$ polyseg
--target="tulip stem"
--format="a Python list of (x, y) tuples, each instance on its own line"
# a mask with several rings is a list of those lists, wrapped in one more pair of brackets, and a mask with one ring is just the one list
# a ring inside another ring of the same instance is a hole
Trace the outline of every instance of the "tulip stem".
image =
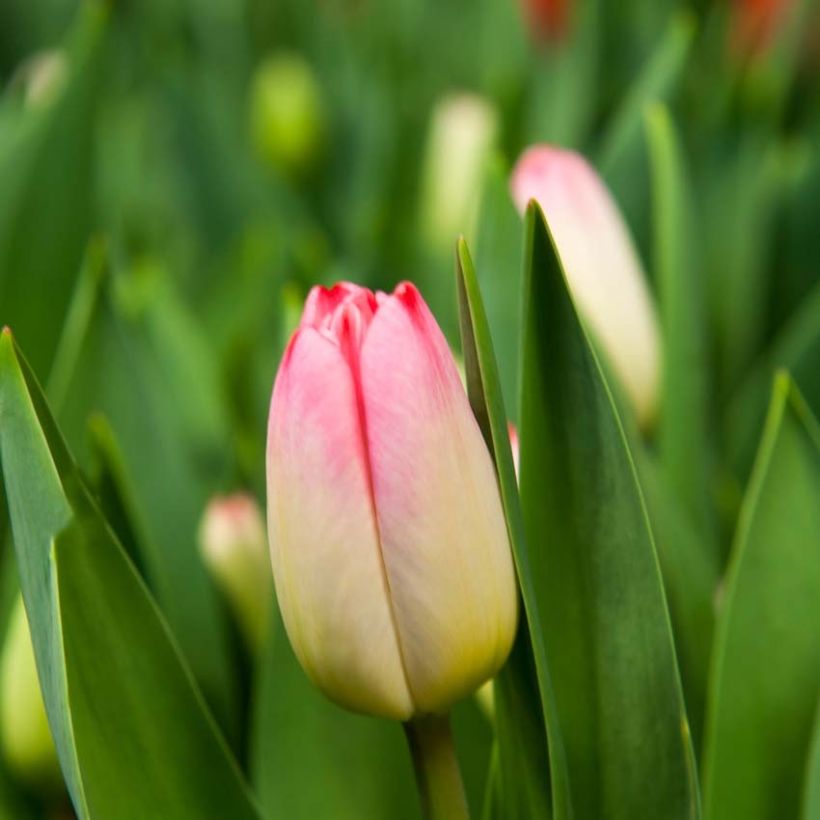
[(449, 715), (430, 715), (413, 719), (404, 725), (413, 763), (425, 820), (469, 820), (469, 811), (450, 726)]

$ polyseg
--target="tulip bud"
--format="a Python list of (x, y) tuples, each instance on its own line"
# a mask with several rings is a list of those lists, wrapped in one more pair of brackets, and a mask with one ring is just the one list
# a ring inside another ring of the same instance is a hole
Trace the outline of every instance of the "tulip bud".
[(345, 283), (331, 288), (315, 287), (307, 299), (300, 327), (292, 338), (277, 375), (270, 410), (267, 457), (269, 539), (278, 601), (292, 646), (307, 674), (332, 700), (353, 710), (404, 720), (417, 715), (442, 711), (495, 674), (509, 654), (517, 622), (517, 593), (512, 559), (494, 466), (475, 419), (444, 336), (415, 286), (404, 282), (389, 296)]
[(41, 107), (51, 102), (65, 85), (69, 71), (68, 61), (62, 51), (54, 49), (38, 52), (24, 60), (16, 70), (9, 83), (9, 88), (20, 88), (26, 107), (33, 108)]
[(254, 147), (261, 159), (273, 168), (298, 175), (308, 170), (317, 159), (324, 137), (324, 120), (320, 89), (309, 64), (296, 54), (282, 54), (266, 59), (257, 70), (252, 81), (250, 106), (251, 134)]
[(647, 286), (643, 270), (626, 225), (612, 197), (597, 174), (584, 158), (573, 152), (544, 145), (530, 148), (518, 160), (511, 178), (512, 197), (520, 211), (524, 212), (530, 200), (536, 200), (546, 216), (571, 289), (581, 314), (602, 348), (633, 405), (639, 422), (643, 427), (651, 424), (657, 408), (659, 388), (659, 332), (655, 308)]
[(427, 140), (421, 217), (424, 233), (432, 248), (451, 252), (453, 244), (459, 235), (471, 233), (477, 218), (483, 178), (489, 157), (497, 141), (498, 129), (498, 114), (488, 101), (476, 95), (460, 94), (446, 97), (439, 102), (433, 112)]
[(273, 594), (271, 583), (265, 526), (258, 504), (252, 496), (244, 493), (237, 493), (230, 496), (213, 498), (207, 507), (200, 526), (199, 539), (201, 554), (216, 584), (224, 596), (249, 647), (255, 652), (261, 648), (267, 632), (270, 604)]
[(569, 8), (569, 0), (525, 0), (525, 10), (533, 37), (538, 42), (543, 42), (561, 39), (565, 34), (568, 26)]
[(6, 761), (12, 772), (24, 782), (36, 787), (56, 792), (62, 782), (58, 760), (49, 727), (40, 687), (25, 609), (20, 595), (11, 614), (0, 666), (0, 736)]
[(732, 45), (739, 54), (757, 54), (765, 50), (775, 38), (779, 30), (793, 9), (793, 0), (733, 0), (732, 9)]

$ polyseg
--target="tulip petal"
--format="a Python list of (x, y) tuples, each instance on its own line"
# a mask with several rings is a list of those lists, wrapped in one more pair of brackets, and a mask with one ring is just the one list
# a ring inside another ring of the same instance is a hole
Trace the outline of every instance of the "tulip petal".
[(574, 297), (583, 316), (603, 348), (634, 406), (639, 420), (647, 426), (655, 415), (660, 382), (659, 333), (655, 309), (639, 258), (624, 220), (613, 198), (596, 172), (580, 154), (546, 145), (529, 147), (517, 162), (511, 178), (512, 197), (522, 215), (531, 199), (536, 199), (546, 216)]
[(406, 673), (413, 698), (420, 712), (440, 711), (493, 675), (506, 658), (514, 635), (517, 618), (517, 598), (512, 560), (494, 467), (470, 407), (447, 344), (432, 315), (413, 285), (400, 285), (392, 297), (383, 298), (364, 339), (360, 361), (360, 376), (372, 480), (383, 556)]
[(268, 438), (268, 510), (270, 545), (277, 594), (285, 626), (297, 656), (313, 681), (330, 697), (348, 708), (405, 720), (414, 712), (394, 627), (379, 544), (355, 382), (339, 345), (311, 327), (303, 327), (294, 337), (278, 375), (272, 399)]

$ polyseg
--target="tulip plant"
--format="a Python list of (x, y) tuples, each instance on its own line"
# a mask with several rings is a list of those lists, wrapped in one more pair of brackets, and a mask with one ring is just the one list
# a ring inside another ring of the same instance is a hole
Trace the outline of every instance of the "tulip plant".
[(820, 820), (820, 100), (817, 7), (810, 2), (535, 0), (328, 2), (79, 3), (71, 25), (45, 0), (0, 3), (0, 523), (0, 820)]

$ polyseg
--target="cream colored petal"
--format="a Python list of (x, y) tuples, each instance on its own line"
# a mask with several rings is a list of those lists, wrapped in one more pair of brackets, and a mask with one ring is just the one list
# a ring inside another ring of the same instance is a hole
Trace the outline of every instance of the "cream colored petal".
[(413, 711), (390, 609), (369, 484), (368, 470), (353, 378), (338, 346), (310, 327), (298, 331), (280, 368), (272, 399), (268, 438), (268, 526), (275, 586), (286, 629), (298, 658), (311, 678), (330, 698), (350, 709), (406, 720)]
[(383, 300), (366, 336), (361, 353), (361, 379), (374, 492), (383, 553), (403, 657), (413, 698), (421, 711), (440, 711), (493, 675), (505, 660), (513, 640), (517, 617), (517, 592), (512, 559), (494, 466), (474, 418), (446, 341), (421, 297), (411, 285), (401, 285), (392, 297)]
[(579, 154), (545, 145), (529, 148), (516, 164), (511, 181), (512, 196), (522, 214), (531, 198), (536, 200), (546, 216), (578, 307), (611, 363), (642, 424), (648, 425), (656, 414), (660, 384), (660, 336), (655, 309), (641, 264), (626, 225), (611, 195), (592, 167)]

